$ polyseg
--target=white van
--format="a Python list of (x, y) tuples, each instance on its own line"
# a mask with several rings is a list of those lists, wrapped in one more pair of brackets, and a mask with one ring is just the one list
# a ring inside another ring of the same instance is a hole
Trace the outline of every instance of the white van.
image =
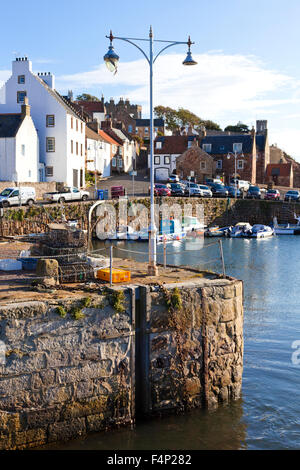
[(236, 183), (237, 188), (245, 191), (249, 191), (248, 190), (250, 186), (250, 184), (249, 182), (244, 180), (240, 180), (237, 178), (233, 178), (230, 180), (230, 184), (233, 186), (235, 186)]
[(22, 205), (27, 205), (31, 206), (35, 203), (36, 195), (35, 188), (31, 187), (13, 187), (11, 188), (5, 188), (0, 194), (0, 203), (2, 203), (3, 207), (17, 206), (21, 204)]

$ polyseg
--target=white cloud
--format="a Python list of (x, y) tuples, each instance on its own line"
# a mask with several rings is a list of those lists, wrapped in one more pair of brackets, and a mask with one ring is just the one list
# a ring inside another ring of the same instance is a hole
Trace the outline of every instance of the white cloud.
[[(189, 109), (199, 116), (216, 121), (222, 126), (235, 123), (240, 120), (251, 125), (258, 119), (268, 118), (269, 129), (280, 129), (272, 132), (280, 145), (292, 154), (300, 156), (300, 146), (298, 142), (298, 132), (293, 121), (293, 115), (297, 113), (300, 100), (300, 81), (284, 73), (269, 68), (265, 65), (256, 56), (230, 55), (218, 50), (199, 55), (194, 55), (194, 59), (198, 61), (198, 66), (188, 67), (181, 66), (184, 55), (170, 54), (159, 57), (154, 68), (154, 106), (159, 104), (176, 108), (181, 107)], [(57, 82), (62, 88), (83, 91), (89, 90), (97, 94), (102, 87), (111, 89), (110, 95), (117, 99), (121, 96), (128, 97), (132, 103), (143, 104), (143, 115), (147, 115), (149, 111), (149, 68), (145, 60), (141, 59), (136, 61), (120, 63), (118, 72), (115, 76), (109, 72), (103, 64), (90, 71), (58, 77)], [(290, 119), (281, 119), (290, 114)]]

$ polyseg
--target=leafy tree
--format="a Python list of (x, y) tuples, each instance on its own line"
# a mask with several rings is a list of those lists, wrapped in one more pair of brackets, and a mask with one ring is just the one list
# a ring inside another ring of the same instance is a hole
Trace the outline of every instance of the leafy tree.
[(99, 102), (100, 100), (95, 96), (85, 93), (82, 94), (77, 96), (77, 100), (80, 101), (95, 101)]
[(224, 130), (226, 131), (235, 132), (243, 133), (247, 133), (250, 131), (248, 125), (241, 123), (243, 122), (239, 122), (235, 125), (231, 125), (227, 126)]
[(165, 119), (167, 129), (173, 131), (180, 127), (185, 126), (191, 124), (195, 129), (199, 129), (202, 125), (206, 127), (206, 129), (217, 130), (221, 130), (220, 126), (216, 123), (210, 120), (204, 120), (195, 114), (188, 110), (183, 108), (179, 108), (178, 110), (168, 107), (161, 106), (157, 106), (154, 110), (156, 117)]

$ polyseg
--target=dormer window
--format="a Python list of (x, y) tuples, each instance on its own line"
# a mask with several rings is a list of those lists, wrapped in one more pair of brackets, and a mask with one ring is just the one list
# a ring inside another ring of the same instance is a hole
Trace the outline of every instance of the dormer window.
[(233, 152), (242, 152), (242, 143), (234, 143), (233, 146)]
[(156, 142), (156, 149), (161, 149), (162, 147), (162, 142), (158, 141), (160, 142)]
[(206, 152), (208, 153), (211, 152), (212, 146), (212, 144), (203, 144), (202, 149)]

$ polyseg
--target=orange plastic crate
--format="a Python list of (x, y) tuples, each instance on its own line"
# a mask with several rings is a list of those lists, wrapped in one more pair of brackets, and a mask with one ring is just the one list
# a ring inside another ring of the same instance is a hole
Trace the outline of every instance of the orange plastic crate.
[[(121, 270), (117, 269), (113, 269), (112, 272), (112, 282), (115, 283), (127, 282), (131, 280), (131, 276), (130, 271)], [(101, 269), (97, 271), (97, 278), (106, 281), (110, 282), (110, 269), (108, 268), (104, 268), (106, 269)]]

